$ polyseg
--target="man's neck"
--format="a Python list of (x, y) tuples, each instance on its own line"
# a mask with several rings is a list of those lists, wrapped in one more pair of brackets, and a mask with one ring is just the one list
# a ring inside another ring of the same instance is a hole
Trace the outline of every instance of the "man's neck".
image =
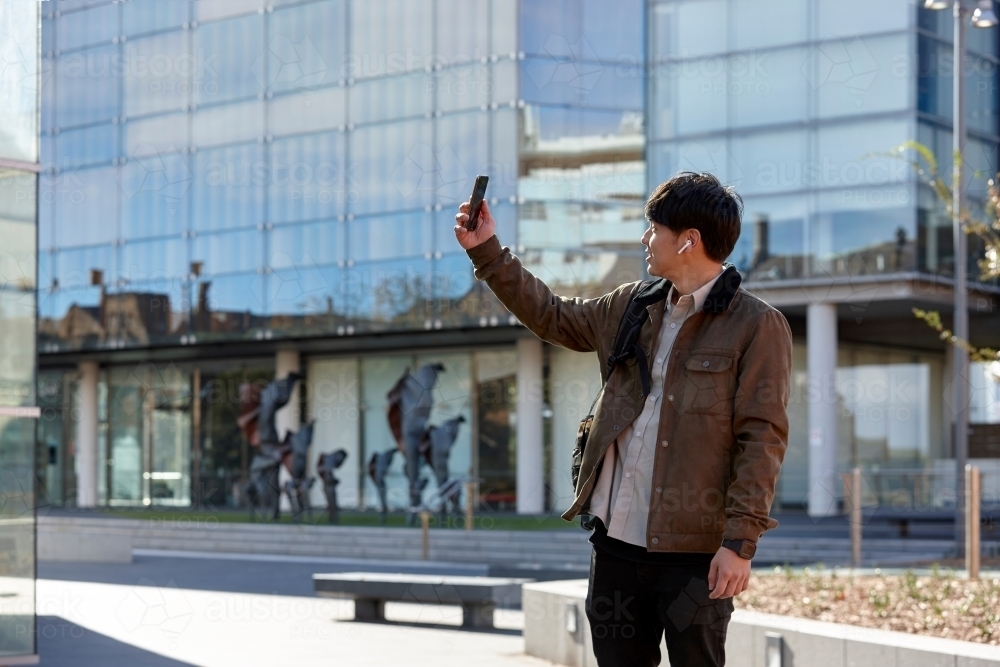
[(698, 267), (691, 267), (671, 281), (675, 288), (675, 299), (685, 295), (691, 294), (703, 286), (717, 277), (723, 270), (722, 264), (706, 264)]

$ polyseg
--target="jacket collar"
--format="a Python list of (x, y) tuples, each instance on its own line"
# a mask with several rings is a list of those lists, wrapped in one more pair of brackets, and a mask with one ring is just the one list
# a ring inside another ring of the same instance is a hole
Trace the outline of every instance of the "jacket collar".
[[(727, 262), (723, 265), (724, 270), (707, 296), (702, 309), (709, 312), (718, 313), (727, 311), (740, 287), (743, 277), (733, 264)], [(653, 282), (635, 296), (636, 300), (647, 306), (666, 299), (671, 286), (671, 281), (662, 278)]]

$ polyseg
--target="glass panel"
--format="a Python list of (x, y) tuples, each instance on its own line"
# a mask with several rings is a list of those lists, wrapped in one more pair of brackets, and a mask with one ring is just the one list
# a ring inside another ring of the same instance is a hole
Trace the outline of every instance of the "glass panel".
[(489, 69), (487, 65), (478, 64), (474, 65), (449, 68), (438, 72), (430, 83), (436, 93), (437, 109), (444, 112), (469, 109), (485, 108), (491, 99)]
[(980, 58), (966, 64), (971, 70), (967, 83), (967, 120), (969, 129), (979, 130), (989, 134), (997, 134), (999, 129), (998, 122), (998, 95), (997, 74), (998, 66), (994, 61)]
[(344, 58), (344, 49), (347, 42), (344, 38), (347, 0), (329, 0), (275, 11), (270, 19), (266, 69), (266, 84), (274, 91), (298, 90), (336, 82), (340, 76), (339, 70)]
[(0, 156), (34, 163), (38, 158), (38, 118), (37, 114), (38, 74), (38, 41), (39, 3), (3, 2), (3, 10), (0, 14), (0, 35), (4, 36), (0, 44), (0, 62), (4, 63), (0, 73)]
[[(447, 354), (436, 352), (430, 354), (417, 356), (414, 363), (417, 368), (429, 364), (437, 363), (444, 366), (444, 370), (438, 374), (433, 389), (433, 404), (427, 422), (428, 427), (440, 426), (446, 421), (460, 417), (464, 420), (459, 425), (455, 439), (447, 459), (446, 479), (458, 479), (466, 477), (472, 468), (472, 458), (471, 445), (472, 440), (471, 389), (472, 356), (467, 353)], [(424, 492), (425, 500), (439, 488), (439, 481), (432, 466), (428, 466), (429, 470), (423, 474), (430, 480)]]
[(258, 140), (264, 136), (264, 116), (265, 106), (258, 101), (199, 109), (192, 117), (192, 144), (199, 149), (220, 145)]
[[(347, 458), (335, 474), (339, 482), (336, 488), (338, 507), (359, 507), (362, 499), (359, 483), (363, 478), (358, 473), (367, 463), (361, 451), (360, 442), (359, 362), (355, 359), (326, 359), (310, 358), (308, 370), (307, 401), (310, 420), (316, 422), (308, 475), (316, 477), (315, 462), (320, 455), (342, 449), (347, 452)], [(327, 505), (323, 491), (317, 483), (311, 491), (311, 501), (317, 508)]]
[(345, 212), (350, 194), (347, 190), (344, 165), (345, 147), (345, 135), (338, 132), (315, 135), (302, 136), (274, 141), (271, 148), (271, 162), (268, 183), (268, 218), (270, 222), (283, 223), (334, 217)]
[[(443, 117), (437, 120), (436, 147), (435, 153), (439, 175), (434, 199), (452, 213), (460, 202), (468, 201), (477, 174), (490, 174), (488, 194), (494, 198), (499, 190), (494, 188), (503, 178), (503, 174), (494, 174), (489, 159), (488, 143), (489, 135), (489, 115), (480, 111)], [(447, 213), (437, 219), (451, 217)]]
[(189, 156), (168, 154), (162, 155), (153, 154), (149, 157), (131, 159), (121, 168), (120, 185), (122, 196), (122, 233), (124, 238), (129, 240), (171, 234), (178, 236), (188, 228), (190, 188), (194, 179), (189, 166)]
[(744, 176), (741, 170), (735, 169), (730, 176), (730, 156), (724, 139), (708, 138), (696, 141), (675, 141), (652, 144), (649, 151), (649, 158), (652, 182), (663, 182), (679, 171), (685, 170), (696, 171), (709, 171), (725, 183), (741, 184)]
[(0, 405), (11, 406), (35, 406), (35, 293), (15, 285), (6, 284), (0, 298), (0, 336), (4, 342), (4, 352), (0, 357)]
[(148, 495), (153, 505), (186, 506), (190, 504), (191, 498), (190, 460), (191, 456), (191, 414), (190, 410), (191, 382), (189, 373), (172, 365), (155, 369), (152, 391), (154, 395), (148, 418), (151, 430), (151, 443), (150, 470), (144, 474), (144, 480), (148, 476)]
[(109, 383), (109, 398), (108, 402), (109, 416), (109, 502), (113, 505), (140, 505), (142, 500), (142, 483), (144, 428), (143, 411), (146, 398), (144, 389), (150, 384), (148, 363), (132, 367), (112, 367), (108, 369)]
[(187, 240), (178, 238), (158, 239), (152, 241), (136, 242), (130, 241), (121, 248), (121, 277), (130, 283), (154, 282), (182, 280), (187, 276), (189, 270), (187, 246)]
[(347, 57), (345, 72), (349, 77), (362, 78), (422, 69), (432, 64), (433, 8), (431, 0), (351, 0), (350, 17), (351, 52)]
[(270, 132), (276, 135), (294, 134), (322, 130), (342, 128), (346, 122), (346, 97), (345, 88), (333, 87), (314, 92), (275, 96), (269, 103), (270, 111), (268, 120)]
[[(518, 142), (521, 133), (520, 112), (515, 109), (502, 109), (490, 112), (491, 126), (490, 175), (489, 193), (491, 198), (498, 198), (502, 202), (516, 195), (519, 171), (518, 156), (520, 148)], [(502, 220), (493, 212), (498, 225), (498, 234), (502, 229)]]
[[(924, 112), (934, 114), (948, 118), (952, 117), (952, 104), (953, 86), (952, 47), (923, 35), (918, 37), (919, 51), (919, 65), (917, 82), (918, 102), (918, 109)], [(969, 86), (969, 105), (975, 105), (975, 98), (978, 92), (976, 86)]]
[(490, 4), (492, 13), (489, 23), (491, 32), (493, 51), (499, 54), (515, 54), (519, 50), (517, 39), (518, 7), (519, 0), (492, 0)]
[(1000, 363), (996, 362), (983, 363), (973, 361), (970, 365), (970, 397), (969, 422), (975, 424), (1000, 424)]
[(0, 655), (36, 654), (34, 607), (35, 603), (35, 530), (34, 509), (37, 505), (35, 484), (34, 465), (37, 420), (26, 419), (0, 418), (0, 500), (0, 519), (4, 526), (4, 548), (7, 554), (0, 565), (0, 591), (5, 601), (5, 611), (0, 616)]
[(582, 61), (566, 61), (544, 58), (526, 58), (521, 64), (521, 87), (523, 99), (530, 102), (564, 104), (602, 108), (615, 108), (641, 110), (643, 106), (643, 72), (641, 66), (628, 64), (607, 65)]
[[(447, 39), (438, 38), (436, 48), (438, 63), (443, 66), (458, 64), (487, 55), (490, 29), (489, 0), (436, 0), (436, 34), (440, 36), (448, 35)], [(492, 53), (502, 53), (497, 48), (493, 44)]]
[[(63, 56), (55, 60), (55, 123), (58, 128), (109, 120), (119, 114), (118, 104), (119, 94), (119, 62), (118, 47), (109, 46), (99, 47)], [(152, 82), (135, 80), (127, 75), (126, 79), (134, 89), (132, 95), (137, 96), (142, 83), (148, 84)]]
[(263, 17), (255, 15), (214, 23), (199, 25), (194, 34), (194, 54), (213, 54), (204, 63), (204, 80), (196, 79), (199, 84), (194, 87), (194, 102), (199, 105), (233, 100), (257, 95), (263, 90), (266, 82), (263, 67)]
[(192, 262), (203, 262), (202, 275), (211, 275), (235, 272), (255, 271), (262, 267), (263, 251), (262, 247), (263, 235), (259, 230), (244, 230), (235, 232), (198, 234), (192, 244)]
[(360, 81), (350, 88), (350, 121), (355, 124), (381, 122), (387, 120), (417, 116), (421, 117), (433, 111), (435, 94), (440, 77), (419, 72)]
[(764, 48), (808, 41), (808, 3), (797, 0), (735, 0), (733, 7), (733, 23), (737, 28), (734, 32), (734, 50)]
[(805, 275), (808, 250), (806, 243), (806, 225), (810, 195), (802, 194), (780, 197), (745, 197), (742, 230), (740, 237), (729, 259), (753, 281), (790, 279)]
[(225, 148), (201, 151), (195, 153), (194, 172), (199, 175), (193, 182), (191, 195), (193, 199), (193, 211), (192, 228), (198, 230), (226, 229), (260, 225), (263, 221), (263, 168), (264, 164), (262, 147), (257, 143)]
[(734, 159), (734, 174), (739, 173), (739, 178), (733, 178), (741, 193), (754, 193), (796, 189), (803, 187), (803, 167), (806, 163), (807, 155), (807, 132), (799, 130), (776, 132), (761, 132), (746, 136), (734, 138), (732, 142), (732, 155)]
[[(813, 61), (807, 75), (811, 84), (817, 91), (817, 114), (823, 118), (857, 114), (865, 114), (910, 108), (913, 79), (908, 59), (900, 60), (899, 55), (913, 52), (915, 38), (909, 35), (859, 39), (851, 41), (828, 41), (813, 47)], [(837, 63), (851, 62), (851, 75), (843, 74)], [(864, 23), (870, 26), (867, 16)]]
[[(127, 41), (124, 47), (125, 51), (124, 103), (123, 112), (125, 116), (138, 116), (152, 113), (182, 109), (189, 104), (192, 84), (200, 88), (211, 82), (205, 82), (205, 76), (213, 71), (213, 65), (207, 60), (200, 60), (204, 56), (193, 57), (189, 54), (187, 32), (174, 32)], [(212, 52), (203, 50), (194, 52), (202, 54)]]
[(109, 43), (120, 34), (118, 15), (118, 3), (97, 6), (86, 10), (64, 13), (56, 20), (56, 28), (57, 48), (64, 51), (86, 46)]
[(57, 372), (39, 372), (38, 385), (38, 404), (42, 411), (42, 417), (38, 422), (38, 442), (36, 467), (39, 485), (36, 491), (42, 504), (63, 505), (68, 503), (68, 491), (76, 488), (72, 473), (72, 457), (68, 444), (74, 440), (69, 433), (72, 429), (69, 410), (65, 410), (66, 389), (69, 385), (65, 381), (67, 374)]
[(421, 211), (384, 217), (357, 219), (347, 223), (348, 231), (348, 257), (352, 260), (359, 262), (410, 257), (418, 257), (423, 258), (431, 253), (432, 249), (431, 245), (434, 234), (432, 228), (435, 219), (442, 219)]
[(479, 496), (477, 500), (480, 506), (494, 510), (512, 510), (516, 508), (516, 418), (517, 398), (516, 375), (513, 371), (517, 363), (516, 351), (511, 350), (475, 352), (475, 361), (477, 389), (477, 422), (478, 426), (477, 459), (477, 476), (482, 480), (478, 485)]
[(728, 0), (684, 0), (667, 4), (657, 4), (651, 8), (653, 51), (657, 59), (672, 57), (693, 57), (721, 53), (727, 50), (726, 28), (728, 17)]
[(56, 270), (54, 277), (60, 290), (91, 286), (91, 269), (102, 270), (109, 279), (116, 274), (117, 263), (115, 250), (113, 246), (104, 245), (60, 250), (54, 255)]
[(36, 174), (0, 170), (0, 239), (4, 240), (0, 254), (0, 291), (5, 293), (18, 292), (30, 293), (35, 290), (36, 256), (36, 188), (37, 178)]
[(207, 21), (245, 14), (256, 13), (259, 7), (254, 3), (249, 3), (245, 0), (196, 0), (194, 6), (195, 18), (199, 21)]
[[(727, 127), (730, 96), (726, 92), (726, 60), (723, 56), (693, 61), (664, 63), (652, 65), (651, 78), (655, 103), (651, 119), (654, 136), (664, 138), (696, 133), (722, 130)], [(755, 94), (762, 82), (756, 82), (751, 86), (748, 81), (745, 85), (746, 92)]]
[(284, 269), (298, 267), (312, 267), (331, 264), (345, 260), (345, 224), (331, 219), (320, 222), (290, 225), (277, 227), (270, 232), (268, 266), (273, 269)]
[[(360, 360), (361, 371), (361, 402), (366, 408), (362, 413), (363, 424), (362, 461), (368, 461), (374, 454), (380, 454), (395, 447), (395, 441), (386, 418), (387, 401), (386, 396), (408, 367), (413, 366), (414, 360), (412, 355), (364, 357)], [(387, 504), (390, 510), (398, 510), (407, 507), (409, 503), (404, 457), (398, 454), (393, 457), (385, 478)], [(365, 475), (363, 494), (365, 507), (379, 508), (379, 493), (370, 477)]]
[(820, 194), (818, 198), (819, 212), (811, 222), (810, 243), (816, 264), (815, 273), (819, 275), (837, 275), (848, 274), (853, 276), (910, 270), (914, 268), (915, 215), (912, 185), (888, 185), (882, 188), (856, 188)]
[(184, 151), (189, 146), (188, 119), (187, 114), (176, 114), (137, 121), (129, 121), (125, 127), (125, 154), (131, 158), (150, 156)]
[(350, 134), (350, 146), (352, 165), (348, 187), (353, 196), (357, 191), (357, 202), (349, 208), (357, 213), (366, 213), (421, 208), (430, 204), (436, 184), (437, 167), (433, 156), (431, 124), (420, 120), (359, 128)]
[(201, 283), (201, 289), (205, 291), (210, 317), (205, 318), (206, 322), (199, 326), (199, 331), (207, 332), (221, 336), (241, 333), (264, 325), (262, 317), (264, 310), (261, 282), (261, 277), (257, 272), (240, 274), (215, 275)]
[(109, 194), (118, 191), (118, 170), (112, 166), (61, 173), (56, 177), (54, 192), (57, 220), (72, 220), (74, 224), (58, 224), (59, 245), (63, 247), (107, 243), (118, 237), (118, 213), (117, 198)]
[(817, 133), (818, 137), (819, 160), (812, 165), (810, 185), (819, 184), (825, 187), (853, 187), (878, 185), (908, 181), (912, 178), (912, 170), (905, 160), (880, 155), (876, 156), (871, 153), (889, 152), (912, 136), (911, 122), (905, 120), (893, 120), (830, 126), (821, 126)]
[(87, 165), (111, 162), (119, 153), (118, 143), (119, 131), (117, 125), (105, 124), (77, 130), (60, 132), (57, 136), (49, 140), (53, 147), (55, 153), (48, 158), (62, 169), (69, 169)]
[(191, 0), (131, 0), (122, 4), (123, 10), (123, 23), (124, 33), (129, 36), (142, 33), (178, 27), (190, 20)]
[(431, 261), (417, 258), (396, 260), (355, 264), (345, 277), (345, 287), (348, 291), (352, 315), (372, 331), (392, 329), (421, 329), (434, 316), (430, 299)]
[(640, 0), (625, 0), (610, 4), (599, 0), (522, 0), (520, 16), (521, 50), (529, 54), (545, 55), (559, 58), (632, 64), (644, 61), (643, 46), (644, 3)]
[(762, 125), (785, 122), (796, 122), (807, 117), (808, 86), (806, 78), (802, 75), (807, 53), (802, 49), (790, 49), (760, 54), (754, 53), (732, 57), (729, 61), (729, 75), (725, 82), (725, 89), (733, 103), (735, 126)]
[(332, 334), (336, 326), (344, 320), (341, 314), (346, 310), (340, 282), (343, 276), (343, 269), (335, 266), (317, 266), (307, 260), (300, 265), (275, 270), (267, 276), (267, 314), (271, 317), (270, 326), (276, 329), (283, 329), (294, 335)]
[[(451, 323), (456, 324), (455, 320), (464, 313), (457, 309), (452, 310), (449, 305), (458, 302), (464, 297), (471, 293), (476, 282), (471, 264), (468, 260), (468, 256), (456, 243), (453, 247), (459, 252), (445, 250), (443, 255), (435, 255), (432, 285), (432, 294), (437, 306), (436, 317), (451, 316)], [(471, 324), (475, 318), (476, 313), (466, 313), (464, 319), (466, 323)]]
[[(915, 17), (913, 13), (913, 2), (909, 0), (888, 0), (872, 3), (865, 0), (818, 0), (818, 10), (817, 25), (822, 27), (823, 37), (833, 36), (851, 39), (858, 35), (898, 30), (905, 30), (913, 26)], [(910, 52), (906, 48), (902, 53)]]

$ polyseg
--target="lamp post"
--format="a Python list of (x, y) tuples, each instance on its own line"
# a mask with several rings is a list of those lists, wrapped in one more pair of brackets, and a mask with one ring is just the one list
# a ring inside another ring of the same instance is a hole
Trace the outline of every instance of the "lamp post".
[[(973, 26), (980, 28), (996, 27), (998, 21), (992, 7), (993, 0), (977, 0), (975, 10), (971, 9), (966, 0), (925, 0), (924, 8), (940, 11), (952, 6), (954, 19), (953, 63), (953, 156), (960, 159), (953, 159), (953, 194), (952, 215), (954, 255), (954, 312), (953, 333), (959, 340), (968, 341), (967, 274), (967, 238), (961, 222), (961, 212), (963, 204), (963, 159), (966, 140), (965, 70), (964, 65), (966, 20), (971, 13)], [(958, 346), (952, 346), (954, 360), (952, 381), (953, 389), (954, 421), (953, 439), (956, 463), (956, 507), (955, 530), (956, 546), (960, 555), (964, 554), (965, 540), (965, 469), (968, 452), (969, 357), (966, 351)]]

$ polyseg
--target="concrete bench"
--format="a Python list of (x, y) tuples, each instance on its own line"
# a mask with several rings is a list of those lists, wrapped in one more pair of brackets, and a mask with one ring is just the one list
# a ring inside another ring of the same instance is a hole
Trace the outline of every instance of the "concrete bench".
[(353, 599), (355, 603), (355, 619), (365, 621), (383, 621), (385, 601), (409, 602), (431, 604), (460, 605), (462, 609), (462, 628), (493, 628), (493, 611), (498, 602), (510, 604), (521, 602), (521, 584), (533, 581), (526, 579), (467, 576), (444, 576), (412, 574), (355, 573), (313, 574), (314, 592), (321, 597)]

